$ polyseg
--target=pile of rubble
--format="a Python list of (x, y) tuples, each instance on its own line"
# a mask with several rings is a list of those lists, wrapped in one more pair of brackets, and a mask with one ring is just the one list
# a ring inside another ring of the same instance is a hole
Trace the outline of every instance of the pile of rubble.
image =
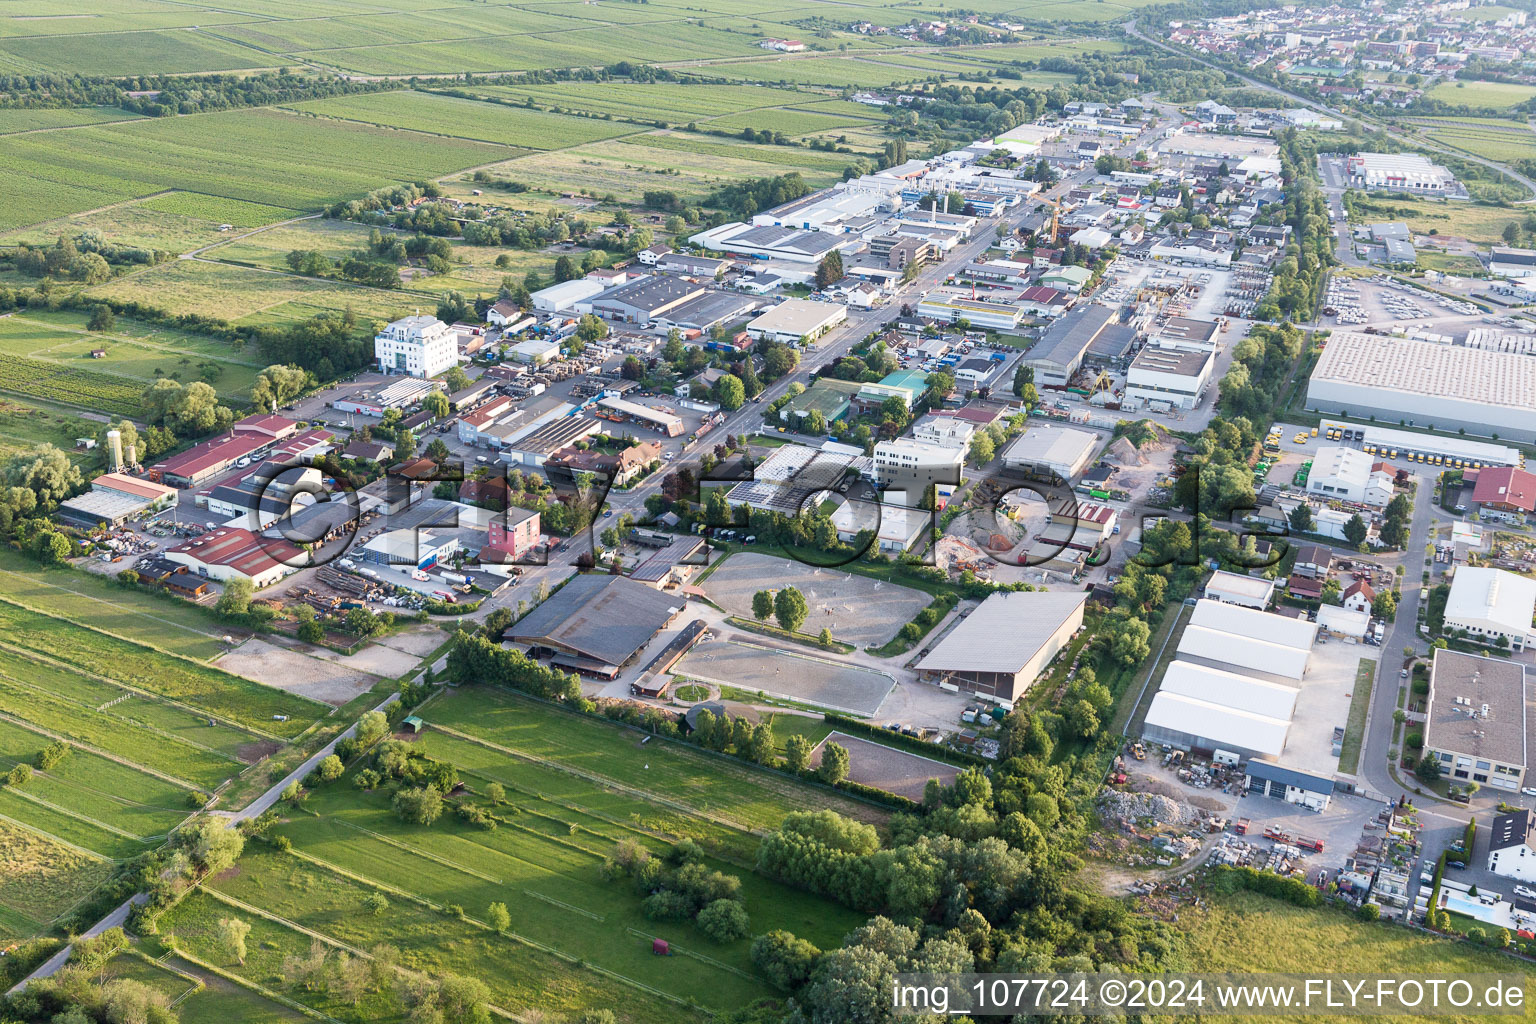
[(1100, 810), (1106, 817), (1132, 821), (1150, 819), (1158, 825), (1173, 826), (1195, 823), (1202, 815), (1198, 809), (1161, 794), (1107, 790), (1101, 796), (1099, 802)]

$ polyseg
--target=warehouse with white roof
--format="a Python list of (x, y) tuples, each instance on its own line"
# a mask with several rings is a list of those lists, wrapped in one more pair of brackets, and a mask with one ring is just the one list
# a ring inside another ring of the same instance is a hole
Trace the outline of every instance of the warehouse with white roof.
[(1524, 650), (1531, 632), (1533, 614), (1536, 610), (1536, 580), (1497, 568), (1462, 566), (1456, 570), (1444, 611), (1445, 632), (1464, 630), (1477, 640), (1496, 645), (1501, 637), (1510, 650)]
[(1284, 685), (1194, 663), (1175, 661), (1168, 666), (1160, 691), (1240, 708), (1253, 713), (1289, 722), (1296, 709), (1299, 690)]
[(1536, 361), (1526, 355), (1344, 331), (1332, 334), (1309, 380), (1306, 409), (1413, 427), (1431, 426), (1446, 431), (1466, 430), (1470, 434), (1536, 441)]
[(1227, 752), (1245, 759), (1260, 756), (1277, 757), (1284, 751), (1290, 728), (1290, 722), (1218, 703), (1161, 691), (1155, 695), (1145, 720), (1143, 735), (1147, 741), (1188, 749), (1201, 749)]

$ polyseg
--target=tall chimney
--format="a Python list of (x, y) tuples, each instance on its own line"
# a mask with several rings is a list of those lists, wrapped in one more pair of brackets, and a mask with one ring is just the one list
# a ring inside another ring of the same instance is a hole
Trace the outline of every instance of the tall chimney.
[(108, 468), (110, 472), (116, 473), (121, 471), (123, 466), (123, 458), (121, 436), (120, 430), (108, 430), (106, 437), (108, 445)]

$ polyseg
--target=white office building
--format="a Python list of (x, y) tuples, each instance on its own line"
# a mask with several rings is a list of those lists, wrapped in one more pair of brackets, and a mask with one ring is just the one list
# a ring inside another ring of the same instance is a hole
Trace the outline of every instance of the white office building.
[(1385, 468), (1374, 469), (1377, 464), (1372, 456), (1357, 449), (1340, 446), (1324, 446), (1318, 450), (1307, 484), (1308, 492), (1322, 499), (1334, 499), (1381, 508), (1390, 502), (1394, 494), (1394, 472)]
[(1192, 409), (1197, 406), (1208, 388), (1214, 363), (1214, 354), (1212, 350), (1196, 351), (1147, 346), (1138, 353), (1128, 369), (1125, 395), (1127, 399), (1140, 402), (1155, 409)]
[(946, 484), (956, 487), (960, 484), (965, 448), (909, 438), (896, 438), (878, 442), (873, 449), (873, 470), (876, 482), (881, 488), (903, 490), (908, 493), (908, 500), (915, 504), (929, 484)]
[(391, 322), (375, 339), (375, 357), (382, 371), (408, 374), (417, 377), (433, 377), (458, 364), (457, 334), (446, 324), (432, 316), (416, 315)]
[(1461, 566), (1456, 571), (1444, 611), (1444, 625), (1447, 632), (1463, 630), (1482, 642), (1495, 644), (1502, 636), (1510, 649), (1523, 651), (1531, 631), (1533, 614), (1536, 610), (1536, 580), (1503, 570), (1485, 567)]

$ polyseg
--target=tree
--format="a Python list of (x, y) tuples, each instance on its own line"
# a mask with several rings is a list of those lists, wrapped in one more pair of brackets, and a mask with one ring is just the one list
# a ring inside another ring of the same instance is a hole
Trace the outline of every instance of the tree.
[(724, 374), (716, 380), (713, 389), (713, 396), (725, 411), (734, 411), (741, 408), (745, 401), (745, 391), (744, 386), (740, 378), (732, 374)]
[(504, 803), (506, 799), (505, 787), (500, 782), (491, 782), (486, 786), (485, 793), (486, 799), (493, 805), (500, 805)]
[(784, 930), (774, 930), (759, 936), (753, 942), (750, 953), (752, 961), (776, 987), (786, 991), (794, 991), (807, 981), (821, 952), (815, 945)]
[(847, 779), (850, 767), (850, 756), (846, 748), (836, 743), (828, 742), (824, 745), (821, 762), (818, 768), (818, 774), (821, 780), (833, 786)]
[(774, 604), (775, 616), (781, 628), (791, 632), (797, 631), (807, 616), (809, 609), (802, 593), (793, 586), (780, 589), (775, 597)]
[(582, 276), (581, 272), (573, 259), (567, 255), (562, 255), (556, 261), (554, 271), (555, 281), (559, 283), (571, 281)]
[(349, 610), (343, 620), (344, 628), (349, 632), (360, 637), (366, 638), (375, 635), (382, 630), (383, 625), (378, 616), (366, 607), (357, 607)]
[(404, 788), (395, 795), (393, 803), (394, 809), (403, 822), (426, 826), (431, 826), (440, 816), (443, 809), (442, 796), (434, 786)]
[(487, 912), (487, 922), (497, 933), (504, 933), (510, 929), (511, 923), (511, 916), (505, 904), (500, 902), (494, 902), (489, 905)]
[(969, 448), (968, 456), (973, 465), (981, 466), (991, 461), (995, 456), (996, 445), (990, 436), (984, 432), (978, 432), (973, 435)]
[(1298, 533), (1312, 533), (1315, 526), (1314, 519), (1310, 505), (1305, 501), (1300, 501), (1289, 515), (1289, 524), (1291, 529)]
[(821, 260), (817, 267), (815, 275), (815, 282), (817, 290), (821, 290), (842, 279), (844, 275), (844, 268), (840, 251), (834, 249)]
[(799, 735), (791, 735), (785, 741), (785, 760), (787, 769), (795, 773), (802, 773), (808, 768), (812, 753), (813, 747), (807, 738)]
[(830, 648), (834, 642), (833, 636), (828, 627), (824, 627), (819, 636), (819, 641), (822, 646)]
[(375, 890), (368, 893), (363, 900), (363, 906), (375, 916), (381, 916), (388, 911), (390, 905), (386, 896), (381, 892)]
[(246, 939), (252, 926), (244, 920), (233, 918), (223, 918), (218, 922), (217, 931), (219, 944), (234, 962), (244, 965), (247, 956)]
[(1426, 751), (1415, 766), (1414, 771), (1418, 778), (1426, 783), (1433, 784), (1441, 777), (1441, 765), (1438, 755), (1432, 751)]
[(294, 365), (273, 364), (266, 367), (259, 373), (251, 394), (251, 402), (255, 407), (270, 412), (288, 403), (302, 393), (311, 382), (311, 375), (301, 367)]
[(296, 632), (296, 636), (300, 641), (311, 644), (317, 644), (322, 642), (324, 638), (324, 628), (316, 619), (310, 619), (299, 623)]
[(450, 415), (450, 403), (448, 397), (444, 392), (437, 390), (432, 390), (422, 400), (421, 405), (422, 411), (426, 412), (436, 419), (444, 419)]
[(760, 621), (765, 621), (775, 610), (774, 598), (771, 592), (767, 590), (760, 590), (755, 593), (752, 600), (752, 609), (755, 618)]
[(340, 757), (332, 753), (321, 760), (316, 767), (316, 771), (321, 781), (330, 782), (340, 778), (345, 773), (345, 766)]
[(745, 906), (737, 899), (717, 899), (705, 906), (697, 915), (696, 922), (706, 935), (716, 942), (724, 943), (745, 937), (750, 934), (750, 921)]
[(215, 606), (216, 613), (225, 618), (237, 618), (246, 615), (249, 611), (253, 593), (253, 586), (250, 580), (244, 577), (231, 577), (225, 581), (223, 590)]
[(112, 330), (115, 325), (115, 315), (112, 309), (103, 303), (92, 307), (92, 312), (87, 324), (87, 330), (95, 332), (103, 332)]
[(1105, 636), (1109, 639), (1111, 655), (1123, 665), (1130, 666), (1145, 660), (1150, 654), (1150, 629), (1144, 620), (1129, 616), (1120, 615), (1109, 617), (1104, 627)]
[(1067, 707), (1064, 716), (1066, 725), (1074, 734), (1083, 739), (1090, 740), (1096, 736), (1100, 727), (1098, 713), (1093, 704), (1085, 699), (1079, 699)]
[(1345, 538), (1353, 546), (1357, 548), (1364, 544), (1368, 531), (1367, 525), (1358, 513), (1351, 516), (1343, 528)]
[(471, 381), (466, 372), (460, 366), (452, 366), (443, 376), (444, 382), (450, 392), (458, 392), (470, 386)]
[(585, 343), (590, 344), (608, 337), (610, 332), (608, 324), (600, 318), (592, 314), (584, 314), (579, 318), (576, 333), (576, 337)]

